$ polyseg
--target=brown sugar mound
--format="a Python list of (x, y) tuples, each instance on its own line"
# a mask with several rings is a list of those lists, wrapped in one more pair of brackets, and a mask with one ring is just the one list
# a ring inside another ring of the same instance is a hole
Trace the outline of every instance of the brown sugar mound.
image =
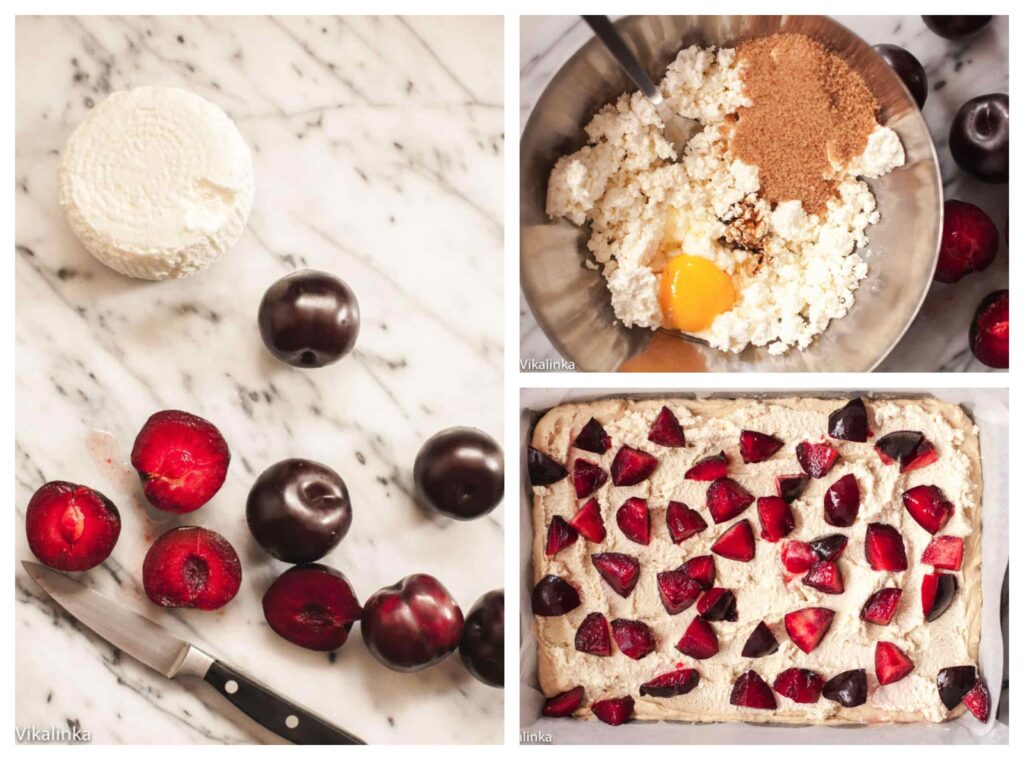
[(835, 183), (827, 178), (834, 173), (831, 159), (842, 164), (863, 152), (870, 134), (875, 127), (878, 104), (862, 78), (841, 59), (810, 38), (796, 34), (775, 34), (741, 43), (738, 47), (738, 60), (744, 65), (743, 76), (746, 94), (753, 105), (740, 108), (731, 146), (734, 154), (744, 162), (758, 166), (760, 171), (761, 195), (772, 204), (786, 200), (800, 200), (807, 213), (822, 213), (828, 200), (835, 195)]

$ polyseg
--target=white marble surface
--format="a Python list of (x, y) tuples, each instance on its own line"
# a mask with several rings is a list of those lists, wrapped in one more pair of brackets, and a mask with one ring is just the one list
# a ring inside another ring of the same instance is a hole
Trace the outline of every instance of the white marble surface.
[[(946, 147), (949, 125), (960, 104), (973, 97), (992, 92), (1008, 92), (1009, 23), (1007, 17), (998, 17), (984, 34), (966, 43), (949, 42), (931, 33), (918, 16), (839, 16), (835, 18), (871, 44), (886, 42), (906, 47), (920, 60), (928, 75), (929, 93), (923, 110), (940, 158), (945, 197), (964, 200), (978, 205), (989, 214), (1000, 231), (1005, 230), (1008, 210), (1008, 186), (982, 184), (957, 169)], [(1004, 234), (995, 263), (983, 272), (970, 275), (956, 285), (934, 283), (919, 315), (898, 346), (879, 369), (883, 371), (992, 371), (973, 358), (968, 346), (968, 329), (974, 312), (981, 299), (991, 291), (1008, 287), (1007, 242)], [(520, 23), (520, 127), (522, 131), (537, 99), (562, 64), (593, 35), (579, 17), (561, 16), (535, 17), (523, 16)], [(560, 357), (534, 319), (520, 293), (521, 360), (555, 361)]]
[[(418, 675), (386, 670), (368, 655), (357, 628), (336, 657), (300, 649), (271, 633), (259, 608), (262, 592), (285, 567), (259, 550), (244, 524), (244, 501), (252, 480), (266, 466), (288, 456), (305, 456), (333, 466), (348, 481), (355, 516), (349, 536), (324, 561), (348, 574), (361, 599), (414, 571), (439, 577), (467, 610), (482, 593), (502, 586), (502, 511), (466, 524), (427, 519), (410, 499), (411, 464), (422, 441), (442, 427), (466, 423), (502, 439), (502, 19), (19, 18), (16, 29), (16, 289), (17, 293), (16, 558), (31, 558), (24, 533), (24, 509), (33, 491), (46, 480), (63, 479), (94, 485), (119, 505), (124, 530), (112, 557), (82, 579), (372, 742), (501, 742), (503, 692), (473, 680), (456, 656)], [(146, 83), (186, 87), (226, 108), (254, 149), (257, 184), (254, 212), (241, 242), (209, 270), (188, 280), (151, 283), (123, 278), (96, 262), (75, 240), (57, 205), (58, 154), (73, 127), (111, 90)], [(241, 743), (268, 739), (205, 685), (166, 681), (75, 625), (16, 567), (16, 725), (82, 727), (99, 743)], [(354, 354), (330, 368), (304, 372), (276, 362), (260, 343), (254, 315), (267, 285), (302, 265), (335, 272), (354, 288), (362, 306), (362, 331)], [(215, 421), (234, 452), (227, 482), (211, 503), (182, 520), (153, 514), (126, 462), (135, 434), (152, 411), (183, 408)], [(181, 522), (202, 525), (223, 533), (239, 551), (245, 571), (241, 593), (220, 612), (164, 611), (147, 602), (139, 574), (149, 540)]]

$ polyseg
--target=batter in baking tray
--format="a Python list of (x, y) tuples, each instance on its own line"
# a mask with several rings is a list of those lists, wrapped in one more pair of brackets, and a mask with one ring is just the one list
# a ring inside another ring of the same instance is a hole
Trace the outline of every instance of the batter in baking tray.
[(955, 688), (939, 686), (957, 676), (967, 689), (975, 685), (980, 627), (981, 472), (977, 429), (959, 406), (933, 400), (792, 399), (608, 400), (559, 406), (542, 416), (532, 436), (533, 484), (533, 605), (541, 689), (549, 697), (581, 687), (584, 696), (574, 714), (607, 718), (608, 704), (637, 718), (706, 721), (763, 721), (809, 724), (943, 721), (964, 712)]

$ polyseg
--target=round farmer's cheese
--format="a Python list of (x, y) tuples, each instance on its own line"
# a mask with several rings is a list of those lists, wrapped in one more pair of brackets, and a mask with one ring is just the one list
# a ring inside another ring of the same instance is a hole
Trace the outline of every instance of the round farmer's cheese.
[(112, 93), (75, 129), (67, 143), (60, 166), (60, 201), (72, 230), (91, 254), (108, 267), (132, 277), (154, 280), (182, 277), (206, 268), (238, 240), (246, 224), (255, 193), (252, 153), (233, 121), (218, 106), (190, 92), (175, 87), (140, 87)]

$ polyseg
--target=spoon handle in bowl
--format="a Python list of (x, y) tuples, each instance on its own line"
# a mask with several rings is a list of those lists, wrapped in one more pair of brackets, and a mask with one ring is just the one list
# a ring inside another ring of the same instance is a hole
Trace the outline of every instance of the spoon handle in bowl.
[(660, 93), (642, 66), (607, 16), (599, 15), (586, 15), (581, 16), (631, 79), (648, 99), (656, 104), (660, 104), (662, 98)]

